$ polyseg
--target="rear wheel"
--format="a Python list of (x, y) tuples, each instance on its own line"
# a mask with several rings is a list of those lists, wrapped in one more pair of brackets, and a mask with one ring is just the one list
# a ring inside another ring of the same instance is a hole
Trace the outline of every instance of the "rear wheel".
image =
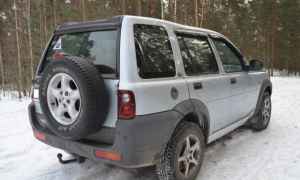
[(157, 173), (160, 180), (191, 180), (195, 179), (201, 167), (203, 159), (205, 146), (204, 137), (202, 131), (197, 124), (189, 122), (183, 122), (179, 124), (174, 133), (173, 136), (162, 153), (159, 162), (156, 166)]
[(270, 122), (272, 106), (271, 105), (271, 100), (270, 93), (268, 92), (264, 92), (263, 98), (259, 108), (260, 108), (258, 114), (257, 114), (255, 122), (251, 125), (251, 128), (257, 131), (261, 131), (267, 128)]

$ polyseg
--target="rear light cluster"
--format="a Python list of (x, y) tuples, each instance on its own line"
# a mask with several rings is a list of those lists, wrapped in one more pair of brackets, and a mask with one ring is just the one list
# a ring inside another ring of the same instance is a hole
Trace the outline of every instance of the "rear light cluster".
[(62, 60), (66, 57), (65, 56), (63, 52), (55, 52), (52, 57), (54, 61), (55, 60)]
[(118, 115), (120, 119), (130, 119), (134, 118), (136, 114), (136, 110), (135, 97), (133, 92), (132, 91), (124, 90), (119, 90), (118, 93)]
[(47, 140), (46, 139), (46, 137), (44, 133), (34, 130), (33, 132), (35, 137), (40, 140), (43, 141)]

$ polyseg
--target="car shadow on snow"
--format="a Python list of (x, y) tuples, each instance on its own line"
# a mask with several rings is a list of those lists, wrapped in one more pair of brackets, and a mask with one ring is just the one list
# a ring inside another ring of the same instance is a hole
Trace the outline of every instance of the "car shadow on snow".
[[(85, 163), (80, 165), (80, 170), (81, 172), (79, 176), (77, 176), (76, 180), (87, 180), (85, 179), (94, 180), (158, 180), (155, 174), (155, 167), (150, 167), (135, 169), (127, 169), (101, 163), (97, 163), (87, 160)], [(226, 146), (231, 146), (230, 142), (234, 140), (235, 142), (244, 141), (245, 137), (246, 136), (253, 132), (246, 128), (242, 127), (219, 139), (208, 145), (206, 150), (204, 164), (200, 173), (197, 177), (201, 176), (201, 171), (205, 171), (206, 169), (212, 167), (205, 164), (211, 164), (218, 163), (215, 160), (217, 155), (217, 159), (222, 159), (222, 156), (225, 156), (225, 151), (223, 151)]]
[(87, 180), (85, 179), (94, 180), (158, 180), (155, 174), (155, 169), (152, 165), (152, 167), (141, 168), (137, 169), (126, 169), (110, 165), (88, 161), (85, 162), (85, 163), (81, 165), (81, 168), (85, 169), (85, 173), (76, 178), (76, 180)]

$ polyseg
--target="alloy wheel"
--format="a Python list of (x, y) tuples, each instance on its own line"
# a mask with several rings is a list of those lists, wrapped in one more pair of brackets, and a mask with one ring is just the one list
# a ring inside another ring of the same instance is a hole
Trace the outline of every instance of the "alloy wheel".
[(58, 73), (51, 78), (47, 89), (47, 100), (49, 109), (52, 115), (57, 122), (63, 125), (69, 125), (75, 122), (80, 112), (81, 106), (81, 99), (80, 92), (76, 83), (74, 79), (69, 75), (65, 73)]

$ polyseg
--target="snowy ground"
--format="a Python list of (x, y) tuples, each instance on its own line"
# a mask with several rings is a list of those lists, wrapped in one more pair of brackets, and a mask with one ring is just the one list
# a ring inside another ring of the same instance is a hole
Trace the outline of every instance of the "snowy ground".
[[(300, 180), (300, 174), (300, 78), (281, 78), (277, 77), (273, 79), (274, 91), (272, 99), (273, 101), (273, 112), (270, 127), (265, 131), (258, 134), (246, 129), (240, 129), (214, 143), (208, 147), (205, 156), (203, 167), (197, 179), (214, 180)], [(29, 100), (20, 101), (16, 100), (1, 99), (0, 102), (0, 179), (7, 180), (15, 179), (36, 180), (83, 180), (87, 179), (92, 180), (133, 180), (140, 179), (157, 180), (153, 172), (153, 168), (146, 168), (138, 170), (127, 170), (99, 163), (97, 164), (89, 161), (80, 165), (76, 164), (62, 165), (57, 162), (56, 153), (61, 151), (45, 145), (33, 138), (27, 115), (27, 106)]]

